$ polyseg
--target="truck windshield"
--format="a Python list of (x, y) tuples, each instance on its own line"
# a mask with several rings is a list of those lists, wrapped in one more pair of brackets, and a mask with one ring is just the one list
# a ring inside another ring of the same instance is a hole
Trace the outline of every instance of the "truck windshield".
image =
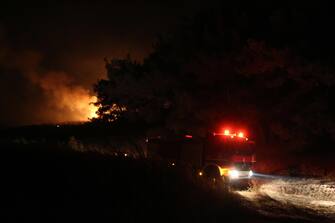
[(244, 171), (250, 170), (252, 165), (251, 163), (239, 162), (241, 163), (234, 163), (234, 165), (233, 165), (236, 169)]
[(246, 156), (250, 156), (254, 154), (254, 151), (253, 144), (248, 143), (248, 141), (244, 141), (237, 139), (236, 140), (232, 139), (222, 139), (222, 137), (214, 137), (207, 141), (207, 143), (206, 156), (209, 157), (226, 158), (230, 156), (237, 155)]

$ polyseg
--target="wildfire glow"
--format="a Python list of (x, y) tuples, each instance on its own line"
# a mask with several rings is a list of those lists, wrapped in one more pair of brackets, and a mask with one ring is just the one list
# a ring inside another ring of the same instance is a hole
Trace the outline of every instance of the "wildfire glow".
[(89, 90), (79, 85), (74, 85), (71, 81), (67, 80), (67, 77), (64, 73), (63, 75), (58, 73), (52, 74), (50, 73), (43, 78), (37, 79), (38, 83), (43, 89), (45, 94), (49, 99), (50, 106), (50, 110), (52, 109), (55, 111), (53, 116), (54, 122), (60, 122), (77, 121), (84, 122), (89, 120), (89, 119), (97, 117), (96, 113), (98, 109), (93, 103), (97, 101), (96, 96), (92, 96)]
[(34, 123), (49, 123), (84, 122), (96, 117), (98, 108), (93, 104), (97, 99), (92, 93), (86, 85), (82, 85), (80, 81), (75, 78), (73, 74), (58, 70), (45, 70), (42, 65), (43, 57), (40, 53), (32, 51), (25, 51), (20, 53), (18, 57), (13, 60), (18, 62), (18, 64), (13, 65), (19, 72), (23, 74), (26, 79), (30, 81), (34, 88), (33, 89), (41, 95), (36, 101), (38, 106), (36, 109), (36, 117), (32, 118)]
[(78, 111), (76, 117), (73, 118), (76, 119), (80, 121), (88, 121), (88, 120), (93, 118), (97, 118), (98, 116), (96, 113), (98, 109), (93, 103), (95, 103), (97, 100), (96, 96), (91, 96), (87, 94), (83, 94), (79, 96), (81, 97), (70, 97), (74, 100), (73, 101), (71, 105), (74, 111)]
[(96, 96), (92, 96), (94, 97), (91, 97), (91, 101), (88, 106), (88, 117), (89, 119), (96, 118), (98, 117), (97, 113), (98, 109), (99, 108), (92, 103), (95, 103), (97, 101), (97, 97)]

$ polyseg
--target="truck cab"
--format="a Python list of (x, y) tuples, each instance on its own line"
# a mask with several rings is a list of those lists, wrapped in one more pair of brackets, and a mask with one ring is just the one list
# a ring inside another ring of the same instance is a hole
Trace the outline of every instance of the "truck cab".
[(241, 132), (235, 132), (231, 133), (228, 129), (221, 133), (214, 133), (210, 136), (206, 137), (206, 140), (203, 152), (203, 167), (200, 173), (200, 175), (222, 180), (227, 184), (234, 186), (248, 186), (253, 175), (252, 167), (255, 162), (255, 145), (254, 141), (250, 140)]

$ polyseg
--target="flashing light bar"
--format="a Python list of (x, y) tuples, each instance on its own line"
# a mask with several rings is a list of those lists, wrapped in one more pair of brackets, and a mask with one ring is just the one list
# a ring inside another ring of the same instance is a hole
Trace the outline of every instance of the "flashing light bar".
[(236, 138), (234, 137), (243, 138), (247, 141), (248, 139), (242, 131), (238, 132), (238, 134), (236, 133), (231, 133), (229, 129), (226, 129), (222, 132), (224, 133), (218, 133), (214, 132), (213, 135), (214, 136), (220, 135), (223, 136), (230, 136), (230, 138)]

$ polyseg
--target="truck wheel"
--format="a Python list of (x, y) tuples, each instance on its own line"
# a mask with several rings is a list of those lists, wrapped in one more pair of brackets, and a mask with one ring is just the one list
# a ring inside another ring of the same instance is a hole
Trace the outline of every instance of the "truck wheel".
[(216, 166), (212, 165), (204, 168), (203, 172), (204, 178), (209, 186), (213, 188), (214, 189), (218, 189), (223, 187), (223, 183), (224, 183), (219, 170)]
[(223, 179), (223, 188), (226, 192), (230, 192), (234, 190), (232, 189), (228, 178), (228, 177), (225, 176)]

